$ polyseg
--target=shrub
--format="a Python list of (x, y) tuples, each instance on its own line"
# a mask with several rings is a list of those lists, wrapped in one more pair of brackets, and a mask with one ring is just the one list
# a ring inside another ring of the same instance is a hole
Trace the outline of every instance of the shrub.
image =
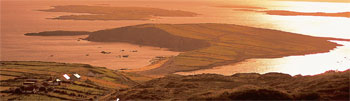
[(295, 98), (297, 100), (316, 100), (320, 99), (320, 95), (317, 93), (313, 92), (310, 92), (306, 93), (301, 93), (296, 95)]
[(287, 94), (279, 91), (266, 89), (250, 89), (252, 90), (247, 90), (235, 92), (231, 93), (228, 97), (229, 99), (236, 100), (291, 100), (292, 98)]

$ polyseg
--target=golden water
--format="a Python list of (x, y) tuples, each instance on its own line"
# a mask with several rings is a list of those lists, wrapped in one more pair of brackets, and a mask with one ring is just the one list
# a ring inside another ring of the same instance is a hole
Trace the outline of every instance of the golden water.
[[(81, 41), (77, 41), (77, 38), (82, 38), (87, 36), (63, 37), (32, 37), (22, 35), (29, 32), (36, 32), (54, 30), (75, 30), (92, 31), (110, 28), (147, 23), (226, 23), (273, 29), (315, 36), (325, 37), (346, 38), (350, 39), (350, 32), (347, 26), (350, 26), (350, 19), (341, 17), (294, 16), (283, 16), (269, 15), (253, 12), (236, 11), (230, 8), (219, 8), (213, 6), (228, 5), (245, 5), (265, 7), (269, 9), (298, 11), (299, 12), (341, 12), (350, 11), (349, 3), (309, 2), (295, 2), (258, 0), (249, 0), (242, 2), (242, 0), (228, 0), (212, 1), (208, 0), (204, 1), (200, 0), (191, 1), (181, 0), (151, 0), (139, 0), (135, 1), (127, 0), (88, 0), (86, 1), (79, 0), (1, 0), (1, 45), (0, 60), (5, 61), (25, 60), (85, 63), (100, 66), (105, 66), (112, 69), (125, 68), (136, 68), (148, 65), (150, 59), (156, 56), (167, 56), (176, 55), (179, 53), (153, 47), (141, 47), (134, 45), (123, 43), (101, 43)], [(348, 43), (344, 42), (338, 42), (347, 46), (343, 47), (339, 47), (335, 50), (328, 53), (300, 56), (296, 56), (273, 59), (252, 59), (236, 64), (229, 65), (201, 71), (194, 71), (197, 73), (216, 73), (229, 75), (238, 72), (256, 72), (263, 73), (271, 71), (282, 72), (293, 74), (315, 74), (323, 72), (327, 70), (342, 70), (350, 68), (348, 62), (344, 57), (350, 58), (349, 53)], [(152, 7), (168, 9), (175, 9), (195, 12), (201, 14), (196, 17), (182, 17), (174, 18), (166, 17), (149, 21), (135, 21), (131, 20), (123, 21), (96, 21), (74, 20), (51, 20), (45, 18), (51, 18), (72, 13), (56, 13), (35, 11), (41, 9), (47, 9), (51, 6), (60, 5), (75, 5), (73, 4), (86, 5), (121, 6)], [(130, 50), (140, 50), (136, 53), (128, 52), (120, 52), (121, 49)], [(129, 54), (130, 58), (117, 58), (117, 55)], [(101, 54), (100, 51), (111, 51), (113, 54)], [(192, 74), (195, 72), (183, 73), (186, 74)]]

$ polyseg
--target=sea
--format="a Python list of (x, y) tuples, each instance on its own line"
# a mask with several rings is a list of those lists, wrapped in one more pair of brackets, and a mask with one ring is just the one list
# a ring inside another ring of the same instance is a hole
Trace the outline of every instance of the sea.
[[(106, 67), (110, 69), (134, 69), (150, 65), (152, 59), (158, 56), (175, 56), (181, 53), (161, 48), (135, 45), (126, 43), (111, 43), (91, 42), (77, 39), (87, 37), (86, 35), (78, 36), (26, 36), (23, 34), (36, 32), (62, 30), (71, 31), (93, 31), (149, 23), (168, 23), (172, 24), (195, 23), (221, 23), (234, 24), (262, 28), (278, 30), (312, 36), (350, 39), (350, 18), (342, 17), (308, 16), (288, 16), (270, 15), (259, 12), (254, 12), (231, 9), (217, 6), (230, 6), (235, 5), (261, 7), (271, 10), (284, 10), (302, 12), (323, 12), (327, 13), (346, 12), (350, 12), (350, 3), (342, 2), (319, 2), (264, 0), (158, 0), (1, 0), (1, 23), (0, 46), (0, 61), (46, 61), (90, 64), (96, 66)], [(327, 53), (311, 54), (296, 56), (290, 56), (279, 58), (263, 58), (249, 59), (242, 62), (202, 70), (187, 72), (179, 72), (175, 74), (189, 75), (207, 73), (213, 73), (227, 75), (231, 75), (235, 73), (245, 73), (254, 72), (259, 73), (276, 72), (287, 73), (293, 75), (316, 75), (330, 70), (343, 71), (350, 68), (350, 42), (329, 40), (342, 45)], [(61, 5), (86, 5), (105, 6), (128, 7), (149, 7), (173, 10), (181, 10), (194, 12), (201, 15), (194, 17), (160, 17), (159, 19), (145, 20), (116, 20), (110, 21), (92, 20), (58, 20), (48, 19), (63, 15), (73, 15), (76, 13), (54, 12), (43, 12), (38, 10), (48, 9)], [(109, 54), (102, 54), (101, 51), (112, 52)], [(122, 55), (128, 55), (128, 58), (119, 57)]]

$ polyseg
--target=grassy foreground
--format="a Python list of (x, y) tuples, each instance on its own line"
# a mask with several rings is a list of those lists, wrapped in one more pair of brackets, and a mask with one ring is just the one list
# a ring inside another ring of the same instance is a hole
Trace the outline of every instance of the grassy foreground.
[[(287, 74), (275, 73), (260, 74), (254, 73), (240, 73), (230, 76), (226, 76), (214, 74), (207, 74), (184, 76), (172, 74), (161, 78), (152, 79), (147, 77), (136, 74), (110, 70), (102, 67), (98, 67), (82, 64), (61, 63), (49, 62), (21, 61), (1, 61), (0, 70), (0, 96), (1, 100), (42, 100), (46, 101), (57, 100), (98, 100), (103, 101), (120, 99), (123, 100), (349, 100), (349, 89), (350, 70), (341, 72), (331, 71), (319, 75), (309, 76), (291, 76)], [(51, 77), (56, 77), (62, 80), (64, 79), (60, 76), (65, 73), (78, 73), (83, 77), (79, 80), (73, 81), (66, 81), (59, 85), (41, 86), (38, 92), (34, 93), (22, 93), (16, 90), (22, 87), (25, 80), (31, 79), (35, 79), (43, 81)]]
[(330, 71), (319, 75), (309, 76), (291, 76), (287, 74), (277, 73), (258, 74), (256, 73), (240, 73), (230, 76), (226, 76), (214, 74), (206, 74), (187, 76), (173, 75), (169, 75), (162, 78), (152, 80), (137, 86), (130, 88), (120, 89), (113, 99), (119, 98), (122, 100), (193, 100), (197, 101), (210, 100), (218, 101), (233, 100), (349, 100), (350, 69), (346, 71), (340, 72)]
[[(151, 79), (140, 75), (110, 70), (103, 67), (97, 67), (84, 64), (59, 63), (51, 62), (22, 61), (1, 61), (0, 70), (0, 94), (1, 100), (63, 100), (83, 100), (102, 99), (110, 97), (107, 94), (115, 92), (116, 89), (120, 88), (124, 88), (136, 85), (143, 80), (147, 80)], [(38, 83), (34, 85), (41, 89), (36, 93), (22, 93), (17, 89), (22, 87), (22, 92), (24, 89), (24, 82), (31, 79), (35, 79), (39, 81)], [(81, 79), (74, 81), (69, 81), (64, 79), (62, 75), (65, 74), (71, 74), (76, 73), (80, 75)], [(52, 78), (59, 79), (63, 81), (61, 85), (54, 85), (44, 86), (45, 80)]]

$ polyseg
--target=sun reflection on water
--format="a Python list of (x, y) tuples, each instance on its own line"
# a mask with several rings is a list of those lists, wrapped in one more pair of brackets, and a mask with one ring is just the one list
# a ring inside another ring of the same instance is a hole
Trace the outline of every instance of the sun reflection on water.
[[(308, 35), (324, 37), (346, 38), (350, 39), (350, 18), (338, 17), (302, 16), (288, 16), (268, 15), (263, 13), (235, 11), (230, 8), (221, 8), (215, 7), (210, 3), (177, 3), (161, 2), (135, 1), (116, 2), (106, 1), (89, 1), (82, 3), (78, 1), (64, 0), (42, 1), (43, 0), (25, 1), (19, 0), (15, 1), (11, 0), (11, 2), (3, 2), (2, 8), (6, 6), (6, 9), (2, 9), (2, 21), (1, 25), (6, 25), (1, 31), (2, 52), (5, 52), (9, 55), (2, 55), (1, 57), (11, 58), (9, 60), (38, 60), (44, 60), (49, 55), (53, 53), (60, 54), (61, 57), (51, 61), (68, 62), (74, 62), (94, 64), (100, 64), (104, 65), (110, 62), (113, 65), (115, 57), (111, 56), (108, 59), (97, 52), (99, 51), (93, 44), (89, 47), (84, 45), (89, 43), (79, 44), (81, 48), (72, 48), (72, 42), (75, 46), (77, 41), (64, 40), (71, 45), (61, 45), (62, 41), (58, 40), (61, 43), (53, 43), (57, 41), (50, 38), (32, 38), (24, 37), (22, 33), (33, 32), (37, 32), (51, 30), (83, 30), (92, 31), (109, 28), (147, 23), (195, 23), (225, 23), (280, 30)], [(320, 73), (332, 69), (344, 70), (349, 68), (350, 64), (350, 51), (348, 42), (337, 42), (346, 45), (328, 53), (300, 56), (296, 56), (274, 59), (252, 59), (233, 65), (219, 67), (209, 70), (195, 71), (190, 73), (214, 73), (230, 75), (233, 73), (244, 72), (255, 72), (262, 73), (274, 71), (279, 72), (289, 73), (294, 75), (299, 74), (310, 75)], [(142, 6), (169, 9), (176, 9), (201, 13), (198, 17), (188, 18), (164, 18), (153, 21), (62, 21), (45, 19), (61, 15), (67, 13), (54, 13), (40, 12), (35, 10), (50, 8), (51, 5), (70, 5), (73, 4), (87, 5), (104, 4), (108, 4), (111, 6)], [(221, 3), (224, 5), (235, 4), (264, 7), (270, 10), (285, 10), (301, 12), (325, 12), (329, 13), (340, 12), (350, 12), (350, 3), (304, 2), (276, 1), (260, 0), (220, 0), (228, 2)], [(73, 53), (78, 57), (83, 56), (82, 51), (87, 52), (93, 52), (97, 51), (96, 55), (100, 55), (99, 59), (81, 59), (71, 58)], [(109, 45), (102, 44), (107, 47), (113, 47)], [(35, 47), (41, 47), (46, 49), (44, 50)], [(98, 63), (94, 60), (101, 60)], [(114, 47), (115, 50), (121, 50)], [(159, 55), (159, 53), (155, 54), (150, 55)], [(148, 64), (148, 61), (143, 62)], [(50, 48), (55, 46), (57, 48)], [(101, 59), (110, 60), (105, 61)], [(131, 64), (126, 62), (124, 64)], [(54, 45), (61, 44), (58, 46)]]
[(322, 73), (329, 70), (336, 70), (343, 71), (350, 68), (350, 53), (349, 55), (350, 49), (350, 42), (337, 41), (333, 41), (344, 45), (342, 49), (336, 49), (328, 53), (315, 54), (311, 55), (301, 56), (294, 56), (286, 57), (279, 59), (273, 59), (270, 61), (265, 61), (268, 62), (272, 62), (277, 64), (271, 66), (271, 68), (275, 68), (274, 72), (279, 72), (288, 73), (294, 75), (300, 74), (307, 75), (312, 75)]
[[(268, 23), (273, 22), (272, 29), (280, 30), (308, 35), (315, 36), (326, 37), (345, 38), (350, 39), (350, 29), (347, 27), (350, 26), (350, 18), (342, 17), (337, 17), (315, 16), (285, 16), (273, 15), (259, 14), (254, 18), (262, 20), (259, 22)], [(281, 2), (277, 2), (272, 5), (279, 5), (277, 6), (267, 6), (268, 9), (273, 10), (283, 10), (301, 12), (322, 12), (326, 13), (345, 12), (350, 12), (350, 3), (338, 3), (316, 2), (295, 2), (283, 1)]]
[[(275, 2), (279, 4), (276, 4), (281, 6), (271, 6), (273, 10), (274, 9), (283, 10), (287, 10), (301, 12), (323, 12), (328, 13), (345, 12), (349, 12), (350, 10), (350, 3), (340, 3), (322, 2), (300, 2), (286, 1), (283, 1), (279, 2)], [(275, 7), (277, 8), (274, 8)]]
[(335, 70), (342, 71), (350, 69), (350, 42), (340, 41), (332, 41), (344, 45), (337, 48), (333, 50), (328, 53), (315, 54), (302, 56), (290, 56), (281, 58), (269, 59), (249, 59), (243, 62), (231, 65), (215, 67), (212, 69), (208, 69), (189, 72), (179, 72), (175, 74), (189, 75), (207, 73), (211, 73), (227, 75), (231, 75), (235, 73), (248, 73), (253, 72), (260, 73), (275, 72), (286, 73), (292, 75), (299, 75), (297, 74), (306, 75), (313, 75), (323, 73), (329, 70)]
[[(235, 73), (247, 73), (254, 72), (259, 73), (276, 72), (287, 73), (293, 75), (313, 75), (323, 73), (329, 70), (335, 70), (342, 71), (350, 69), (350, 42), (340, 41), (331, 41), (345, 46), (340, 46), (333, 50), (327, 53), (314, 54), (301, 56), (290, 56), (281, 58), (267, 59), (249, 59), (245, 61), (238, 63), (230, 65), (215, 67), (211, 69), (200, 70), (189, 72), (179, 72), (175, 74), (189, 75), (207, 73), (213, 73), (227, 75), (231, 75)], [(252, 24), (248, 23), (248, 25), (252, 25), (256, 27), (266, 28), (280, 30), (307, 35), (322, 37), (329, 37), (350, 39), (350, 29), (347, 27), (350, 26), (350, 19), (343, 17), (335, 17), (313, 16), (287, 16), (269, 15), (261, 13), (251, 12), (247, 12), (248, 17), (256, 20), (251, 20)], [(350, 12), (350, 3), (342, 3), (308, 2), (290, 2), (284, 1), (271, 4), (275, 6), (266, 6), (267, 9), (272, 10), (284, 10), (300, 12), (323, 12), (327, 13), (344, 12)], [(234, 11), (235, 15), (243, 12), (241, 11)], [(235, 19), (231, 19), (234, 21)]]

